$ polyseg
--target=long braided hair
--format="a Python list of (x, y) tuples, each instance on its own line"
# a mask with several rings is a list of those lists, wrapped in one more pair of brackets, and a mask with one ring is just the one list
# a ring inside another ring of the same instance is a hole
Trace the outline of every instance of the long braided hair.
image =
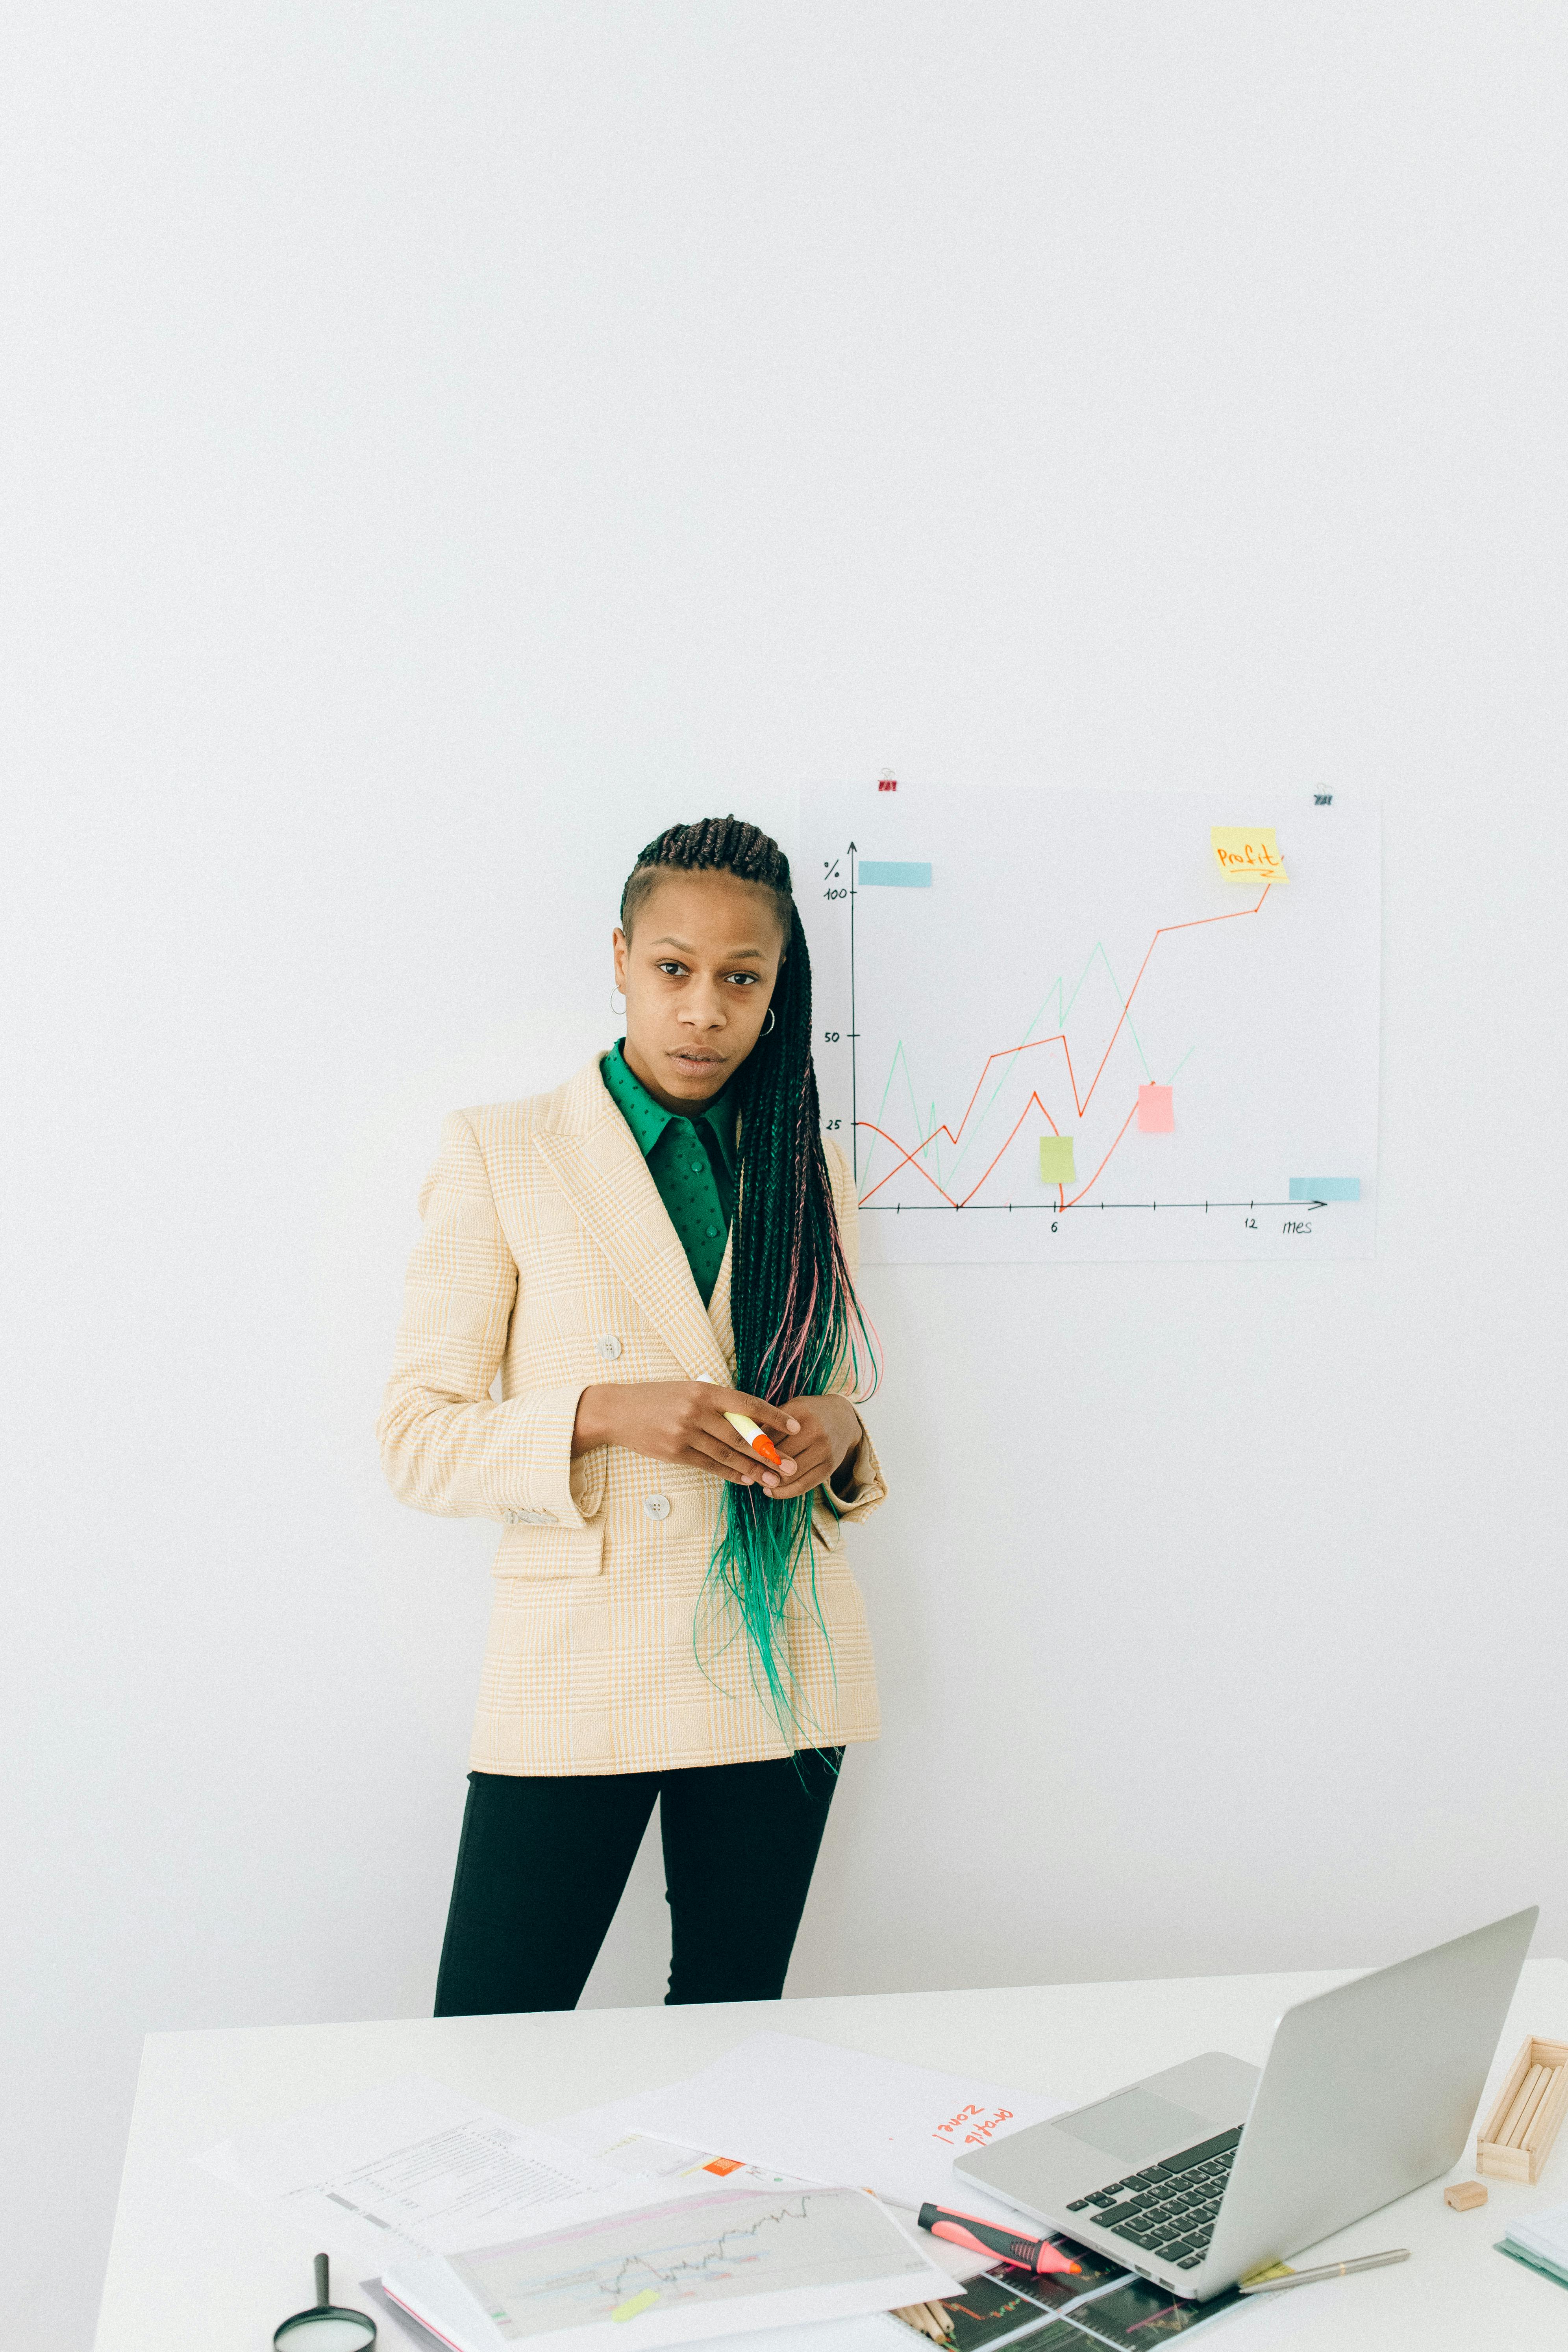
[[(774, 1025), (754, 1046), (736, 1078), (741, 1115), (730, 1293), (738, 1389), (773, 1403), (824, 1391), (849, 1375), (858, 1396), (876, 1388), (876, 1354), (843, 1254), (824, 1145), (812, 1052), (811, 968), (805, 931), (793, 897), (789, 862), (773, 838), (731, 815), (669, 827), (641, 851), (623, 892), (620, 924), (628, 936), (639, 905), (662, 871), (724, 871), (771, 894), (784, 933), (784, 950), (772, 1000)], [(761, 1487), (727, 1484), (698, 1623), (715, 1620), (733, 1607), (752, 1654), (752, 1669), (783, 1729), (804, 1731), (783, 1620), (798, 1573), (805, 1568), (814, 1614), (827, 1638), (816, 1591), (810, 1496), (770, 1502)]]

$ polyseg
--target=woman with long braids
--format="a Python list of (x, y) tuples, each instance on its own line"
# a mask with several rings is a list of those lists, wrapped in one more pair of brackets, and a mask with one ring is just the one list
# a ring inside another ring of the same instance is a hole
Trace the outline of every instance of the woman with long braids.
[[(846, 1747), (879, 1733), (874, 1675), (860, 1599), (844, 1558), (843, 1527), (877, 1507), (886, 1489), (853, 1397), (868, 1391), (871, 1353), (854, 1293), (855, 1200), (842, 1154), (822, 1137), (811, 1052), (811, 968), (784, 856), (769, 837), (732, 816), (670, 828), (642, 851), (626, 886), (613, 949), (626, 1036), (552, 1094), (453, 1114), (420, 1202), (424, 1223), (379, 1432), (386, 1475), (401, 1500), (437, 1514), (489, 1516), (502, 1526), (465, 1814), (436, 2000), (437, 2015), (574, 2007), (593, 1966), (658, 1799), (672, 1927), (671, 2003), (779, 1997)], [(725, 1413), (746, 1415), (772, 1438), (777, 1466), (754, 1452)]]

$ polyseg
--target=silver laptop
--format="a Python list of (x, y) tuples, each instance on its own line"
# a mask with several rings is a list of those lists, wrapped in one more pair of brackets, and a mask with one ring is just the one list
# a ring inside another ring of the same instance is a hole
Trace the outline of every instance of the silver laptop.
[(953, 2161), (956, 2175), (1184, 2298), (1204, 2301), (1274, 2261), (1281, 2261), (1452, 2168), (1464, 2145), (1538, 1916), (1538, 1906), (1293, 2006), (1281, 2015), (1263, 2069), (1218, 2052), (1198, 2056), (1048, 2123), (1026, 2128)]

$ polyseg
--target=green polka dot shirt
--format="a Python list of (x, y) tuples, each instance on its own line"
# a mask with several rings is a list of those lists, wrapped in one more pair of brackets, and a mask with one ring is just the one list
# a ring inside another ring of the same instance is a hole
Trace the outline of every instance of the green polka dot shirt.
[(667, 1111), (658, 1105), (628, 1067), (620, 1042), (600, 1061), (602, 1077), (641, 1151), (686, 1255), (704, 1307), (710, 1303), (725, 1251), (735, 1193), (737, 1118), (733, 1087), (727, 1087), (691, 1118)]

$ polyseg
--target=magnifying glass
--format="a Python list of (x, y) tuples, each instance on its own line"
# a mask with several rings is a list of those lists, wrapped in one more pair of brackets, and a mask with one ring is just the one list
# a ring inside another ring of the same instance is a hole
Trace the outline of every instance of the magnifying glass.
[(330, 2300), (329, 2256), (323, 2252), (314, 2257), (316, 2305), (285, 2319), (275, 2331), (273, 2338), (275, 2352), (365, 2352), (376, 2343), (376, 2324), (368, 2315), (352, 2308), (336, 2306)]

